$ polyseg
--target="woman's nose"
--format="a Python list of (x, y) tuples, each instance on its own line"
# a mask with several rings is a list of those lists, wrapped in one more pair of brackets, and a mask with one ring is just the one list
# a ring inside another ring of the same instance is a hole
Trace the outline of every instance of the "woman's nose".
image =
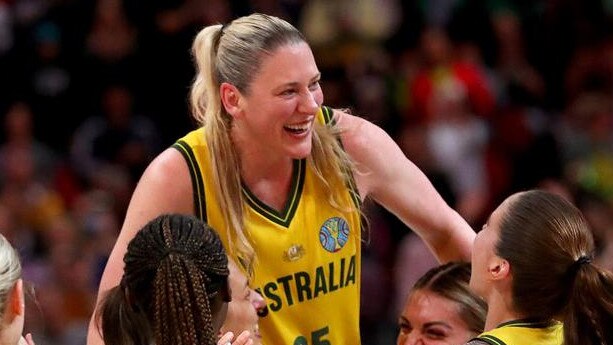
[(317, 102), (315, 93), (309, 90), (308, 90), (301, 96), (300, 107), (301, 112), (306, 113), (314, 113), (318, 110), (320, 106), (321, 105)]
[(408, 334), (407, 335), (401, 345), (425, 345), (425, 344), (421, 335), (418, 331), (413, 331)]
[(266, 304), (262, 296), (257, 291), (253, 290), (250, 295), (251, 296), (250, 301), (253, 306), (259, 314), (265, 307), (266, 309)]

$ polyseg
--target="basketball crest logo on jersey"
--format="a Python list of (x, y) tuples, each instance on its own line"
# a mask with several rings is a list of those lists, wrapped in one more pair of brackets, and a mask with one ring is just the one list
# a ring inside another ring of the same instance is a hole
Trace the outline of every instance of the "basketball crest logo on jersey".
[(332, 253), (339, 251), (346, 244), (348, 240), (350, 229), (349, 231), (349, 226), (346, 220), (342, 218), (338, 217), (332, 217), (325, 221), (321, 227), (319, 233), (319, 238), (323, 248)]

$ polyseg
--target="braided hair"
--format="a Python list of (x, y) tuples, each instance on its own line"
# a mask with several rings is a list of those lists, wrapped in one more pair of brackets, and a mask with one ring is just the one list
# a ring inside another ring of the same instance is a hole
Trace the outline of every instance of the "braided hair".
[(144, 226), (130, 242), (124, 257), (124, 273), (120, 284), (109, 291), (105, 297), (97, 316), (105, 343), (123, 345), (150, 345), (153, 341), (156, 345), (215, 344), (219, 325), (213, 325), (216, 320), (225, 318), (225, 314), (218, 318), (219, 313), (225, 313), (225, 304), (229, 299), (227, 278), (229, 274), (227, 256), (220, 239), (216, 232), (196, 217), (178, 214), (165, 214), (154, 219)]

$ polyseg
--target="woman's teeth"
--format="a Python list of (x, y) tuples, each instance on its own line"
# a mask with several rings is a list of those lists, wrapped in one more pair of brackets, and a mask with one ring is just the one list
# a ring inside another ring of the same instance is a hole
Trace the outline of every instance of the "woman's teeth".
[(289, 131), (296, 133), (300, 133), (308, 130), (310, 126), (310, 123), (304, 123), (306, 124), (296, 125), (285, 125), (284, 128)]

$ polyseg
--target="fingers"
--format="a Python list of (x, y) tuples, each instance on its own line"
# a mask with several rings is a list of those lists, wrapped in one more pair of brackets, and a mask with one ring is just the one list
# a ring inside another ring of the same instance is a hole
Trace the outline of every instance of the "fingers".
[(251, 345), (253, 344), (253, 340), (251, 339), (251, 335), (249, 331), (243, 331), (233, 342), (234, 335), (232, 332), (228, 332), (221, 336), (218, 341), (216, 345)]
[(234, 338), (234, 334), (232, 332), (228, 332), (226, 333), (220, 337), (217, 343), (217, 345), (226, 345), (231, 344), (232, 339)]
[(251, 345), (253, 344), (253, 340), (251, 338), (250, 332), (248, 331), (243, 331), (235, 340), (232, 344), (233, 345)]

